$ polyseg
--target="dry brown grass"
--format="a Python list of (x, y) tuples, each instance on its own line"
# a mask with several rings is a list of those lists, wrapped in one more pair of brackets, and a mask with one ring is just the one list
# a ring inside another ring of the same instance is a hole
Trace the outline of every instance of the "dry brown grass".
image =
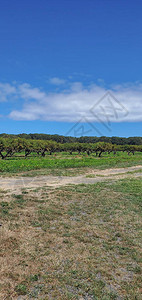
[[(125, 193), (122, 187), (124, 181), (120, 181), (120, 186), (116, 184), (110, 185), (106, 183), (101, 183), (90, 186), (83, 185), (66, 187), (54, 190), (47, 188), (32, 190), (27, 193), (23, 189), (19, 195), (1, 194), (1, 221), (2, 225), (0, 228), (0, 299), (17, 299), (19, 294), (23, 299), (102, 299), (106, 300), (113, 299), (140, 299), (140, 275), (141, 271), (140, 262), (140, 253), (141, 249), (140, 238), (140, 218), (138, 204), (134, 197), (130, 204), (131, 195), (136, 193)], [(137, 178), (133, 184), (140, 183)], [(129, 184), (133, 185), (131, 179)]]

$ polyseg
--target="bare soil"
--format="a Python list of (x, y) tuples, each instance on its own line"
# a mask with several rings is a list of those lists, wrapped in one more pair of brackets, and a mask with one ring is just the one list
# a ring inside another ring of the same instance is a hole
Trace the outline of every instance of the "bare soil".
[(138, 166), (129, 167), (125, 168), (105, 169), (106, 170), (92, 170), (88, 171), (85, 175), (73, 176), (50, 176), (52, 175), (47, 176), (21, 177), (0, 177), (0, 188), (3, 190), (19, 191), (22, 188), (39, 188), (44, 186), (48, 186), (56, 188), (58, 187), (67, 185), (72, 184), (93, 184), (97, 182), (104, 181), (112, 179), (114, 180), (133, 176), (133, 177), (142, 176), (142, 173), (138, 173), (138, 171), (142, 170), (142, 166), (138, 164)]

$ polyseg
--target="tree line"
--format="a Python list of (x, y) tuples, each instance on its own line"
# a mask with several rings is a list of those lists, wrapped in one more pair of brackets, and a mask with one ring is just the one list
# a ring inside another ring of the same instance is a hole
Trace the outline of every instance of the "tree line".
[(39, 134), (35, 133), (25, 134), (26, 133), (14, 135), (15, 134), (7, 134), (4, 133), (0, 134), (0, 139), (1, 137), (6, 138), (11, 138), (15, 139), (20, 138), (36, 140), (49, 140), (56, 141), (56, 142), (64, 144), (65, 143), (73, 143), (77, 142), (82, 143), (91, 143), (104, 142), (119, 145), (142, 145), (142, 137), (127, 137), (129, 138), (122, 137), (118, 137), (114, 136), (110, 137), (104, 136), (99, 137), (93, 136), (88, 137), (90, 136), (75, 137), (59, 135), (55, 134), (56, 135), (44, 134)]
[(112, 151), (115, 155), (117, 151), (120, 151), (127, 152), (129, 156), (130, 153), (134, 154), (137, 151), (142, 152), (142, 145), (120, 145), (104, 142), (89, 143), (75, 142), (61, 143), (51, 140), (38, 140), (34, 139), (16, 138), (5, 138), (1, 137), (0, 140), (0, 155), (1, 159), (5, 159), (9, 157), (11, 157), (18, 153), (19, 154), (21, 153), (25, 158), (29, 156), (30, 154), (35, 153), (39, 156), (43, 157), (47, 154), (53, 155), (52, 154), (52, 153), (59, 152), (66, 152), (70, 153), (71, 156), (73, 152), (77, 152), (79, 154), (83, 153), (87, 153), (89, 155), (94, 152), (96, 156), (101, 157), (102, 153), (106, 153), (110, 154)]

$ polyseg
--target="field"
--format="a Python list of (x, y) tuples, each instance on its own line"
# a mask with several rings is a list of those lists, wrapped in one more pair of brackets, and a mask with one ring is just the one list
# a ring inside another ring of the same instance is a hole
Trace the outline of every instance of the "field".
[[(123, 153), (112, 154), (108, 156), (104, 154), (100, 159), (92, 155), (88, 156), (84, 155), (62, 153), (41, 158), (35, 157), (25, 159), (21, 158), (14, 158), (0, 161), (1, 180), (11, 180), (22, 176), (39, 178), (44, 175), (44, 179), (57, 176), (70, 176), (76, 184), (64, 184), (60, 187), (47, 185), (44, 181), (39, 185), (27, 186), (3, 188), (1, 184), (0, 197), (0, 239), (0, 299), (4, 300), (23, 299), (53, 299), (108, 300), (115, 299), (140, 300), (142, 292), (141, 285), (141, 230), (142, 226), (141, 217), (142, 183), (141, 178), (142, 152), (131, 156)], [(77, 184), (77, 179), (84, 178), (87, 184)], [(89, 184), (89, 180), (100, 180), (102, 181)], [(123, 176), (124, 169), (118, 169), (114, 172), (116, 168), (128, 168)], [(139, 170), (134, 168), (139, 165)]]
[(67, 153), (63, 152), (64, 153), (57, 153), (50, 155), (48, 155), (44, 158), (40, 158), (34, 155), (25, 159), (18, 156), (4, 160), (0, 160), (0, 174), (10, 173), (14, 173), (26, 171), (35, 170), (46, 169), (47, 174), (50, 173), (56, 174), (55, 170), (63, 170), (63, 172), (71, 168), (77, 169), (86, 167), (87, 168), (95, 168), (101, 169), (119, 167), (124, 167), (137, 165), (142, 164), (142, 153), (137, 151), (134, 155), (121, 152), (117, 152), (116, 155), (110, 154), (104, 154), (99, 158), (95, 156), (95, 154), (90, 155), (84, 154), (80, 154), (74, 153), (72, 156)]

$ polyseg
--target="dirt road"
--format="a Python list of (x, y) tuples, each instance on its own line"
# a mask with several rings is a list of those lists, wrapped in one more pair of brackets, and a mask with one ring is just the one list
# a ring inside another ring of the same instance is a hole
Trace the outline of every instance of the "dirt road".
[[(142, 176), (142, 173), (139, 171), (142, 170), (142, 166), (133, 166), (135, 167), (119, 168), (114, 169), (98, 170), (92, 170), (85, 175), (73, 176), (72, 177), (66, 176), (46, 176), (24, 177), (4, 177), (6, 178), (0, 177), (0, 189), (5, 190), (10, 190), (14, 191), (19, 190), (22, 188), (37, 188), (45, 186), (55, 187), (64, 186), (70, 184), (95, 184), (93, 183), (109, 180), (115, 180), (127, 177), (133, 177)], [(129, 172), (134, 172), (132, 173), (127, 173)]]

